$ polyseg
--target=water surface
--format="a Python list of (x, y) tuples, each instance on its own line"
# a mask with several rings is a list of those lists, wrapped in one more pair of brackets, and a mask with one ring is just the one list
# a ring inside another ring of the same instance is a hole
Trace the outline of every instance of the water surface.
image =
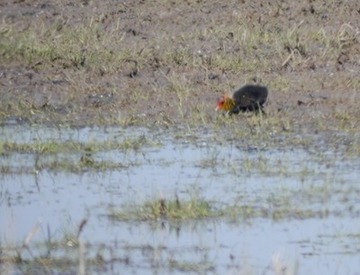
[[(222, 141), (218, 134), (208, 129), (202, 132), (185, 132), (169, 133), (160, 129), (154, 130), (139, 128), (52, 128), (9, 125), (1, 128), (1, 142), (13, 142), (19, 144), (43, 143), (47, 141), (87, 143), (147, 139), (139, 148), (119, 149), (96, 152), (91, 155), (91, 159), (121, 164), (118, 168), (109, 170), (86, 169), (80, 172), (74, 172), (58, 169), (37, 169), (44, 163), (57, 159), (77, 163), (84, 152), (73, 152), (46, 154), (15, 152), (3, 153), (0, 158), (1, 167), (6, 167), (0, 177), (0, 221), (0, 242), (3, 248), (20, 244), (38, 223), (40, 229), (30, 241), (32, 256), (24, 249), (21, 256), (28, 259), (48, 253), (48, 249), (40, 245), (50, 238), (62, 240), (64, 236), (74, 234), (83, 218), (89, 220), (79, 238), (86, 245), (87, 269), (90, 274), (151, 274), (155, 273), (178, 274), (184, 272), (219, 274), (274, 274), (279, 266), (288, 270), (298, 270), (298, 274), (358, 274), (360, 267), (358, 259), (360, 230), (358, 196), (360, 189), (358, 185), (359, 177), (360, 158), (346, 155), (340, 151), (318, 151), (314, 148), (269, 148), (265, 146), (250, 147), (239, 144), (235, 141)], [(157, 221), (149, 222), (131, 221), (127, 222), (114, 220), (108, 215), (114, 210), (121, 210), (131, 206), (141, 205), (146, 201), (160, 199), (172, 200), (177, 196), (182, 200), (188, 200), (193, 197), (204, 199), (217, 208), (232, 206), (246, 206), (267, 210), (270, 214), (266, 217), (226, 217), (181, 222)], [(70, 243), (65, 247), (51, 250), (53, 257), (78, 257), (78, 248)], [(270, 215), (278, 209), (292, 209), (288, 214), (278, 218)], [(101, 256), (101, 263), (94, 265), (89, 260)], [(68, 268), (69, 273), (77, 273), (78, 266)], [(14, 266), (14, 273), (21, 273), (23, 267)], [(9, 247), (6, 253), (14, 253)], [(297, 214), (308, 212), (309, 216)]]

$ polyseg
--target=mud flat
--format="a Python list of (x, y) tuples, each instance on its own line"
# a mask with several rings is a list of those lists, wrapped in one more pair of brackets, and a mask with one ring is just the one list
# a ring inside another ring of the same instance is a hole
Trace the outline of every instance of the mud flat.
[[(360, 86), (359, 1), (257, 3), (233, 1), (149, 1), (82, 1), (78, 2), (34, 0), (31, 4), (26, 1), (0, 3), (0, 274), (123, 274), (173, 274), (186, 273), (233, 274), (356, 274), (360, 268), (358, 259), (359, 217), (358, 199), (360, 171)], [(269, 99), (265, 106), (266, 115), (242, 114), (230, 117), (214, 112), (217, 98), (225, 92), (230, 92), (246, 83), (256, 83), (269, 87)]]

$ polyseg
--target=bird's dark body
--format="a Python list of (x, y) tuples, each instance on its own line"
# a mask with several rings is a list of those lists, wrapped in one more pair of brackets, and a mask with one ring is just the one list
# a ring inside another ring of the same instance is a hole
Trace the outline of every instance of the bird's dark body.
[(263, 106), (267, 99), (268, 94), (268, 90), (266, 87), (257, 85), (245, 85), (238, 90), (234, 92), (233, 97), (235, 104), (230, 113), (236, 114), (240, 112), (253, 111), (263, 111)]

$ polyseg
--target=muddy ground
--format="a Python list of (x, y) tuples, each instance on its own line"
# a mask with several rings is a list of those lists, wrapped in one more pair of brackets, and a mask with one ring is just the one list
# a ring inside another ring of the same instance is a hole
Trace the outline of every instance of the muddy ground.
[[(0, 117), (4, 124), (12, 120), (67, 125), (108, 124), (160, 126), (191, 125), (208, 125), (218, 120), (219, 114), (214, 112), (217, 98), (225, 92), (230, 92), (246, 83), (259, 83), (269, 87), (270, 93), (266, 108), (267, 116), (283, 122), (274, 125), (279, 131), (297, 129), (309, 132), (324, 130), (345, 130), (358, 132), (360, 112), (358, 106), (360, 98), (360, 4), (358, 0), (342, 1), (216, 1), (169, 1), (165, 0), (147, 1), (109, 1), (87, 0), (79, 1), (13, 0), (0, 3)], [(240, 115), (233, 121), (242, 125), (244, 117)]]
[[(222, 205), (252, 205), (257, 210), (269, 205), (269, 230), (255, 222), (248, 228), (249, 234), (243, 238), (255, 241), (247, 244), (258, 260), (261, 251), (267, 266), (270, 253), (263, 246), (269, 240), (278, 242), (277, 236), (294, 227), (306, 258), (318, 266), (337, 265), (341, 258), (342, 266), (350, 267), (359, 248), (351, 246), (358, 235), (354, 217), (358, 215), (356, 194), (360, 151), (360, 0), (259, 1), (181, 0), (128, 1), (116, 0), (1, 0), (0, 5), (0, 124), (3, 138), (0, 144), (4, 197), (13, 196), (24, 204), (13, 220), (32, 225), (42, 211), (53, 220), (51, 231), (64, 221), (52, 212), (61, 209), (75, 209), (75, 222), (80, 221), (89, 214), (81, 214), (79, 197), (93, 216), (108, 216), (88, 209), (107, 211), (108, 202), (114, 200), (121, 211), (124, 201), (159, 193), (170, 194), (167, 198), (173, 200), (173, 194), (193, 194), (199, 190)], [(265, 108), (266, 114), (241, 114), (231, 117), (215, 112), (216, 100), (224, 93), (230, 93), (246, 83), (256, 83), (267, 86), (270, 92)], [(152, 237), (135, 247), (120, 244), (119, 270), (157, 269), (159, 257), (147, 252)], [(227, 271), (238, 261), (234, 256), (232, 231), (221, 231), (219, 226), (200, 234), (202, 239), (215, 239), (212, 232), (228, 239), (212, 259), (231, 256), (221, 263)], [(174, 272), (188, 270), (171, 259), (177, 259), (179, 239), (177, 234), (174, 249), (164, 249), (162, 233), (155, 250), (164, 251), (165, 269)], [(101, 243), (118, 243), (118, 235), (127, 243), (128, 232), (120, 233), (118, 224), (111, 224), (110, 231), (100, 231), (101, 253), (106, 253)], [(147, 236), (149, 229), (146, 223), (125, 225), (132, 235)], [(84, 233), (95, 243), (93, 230), (104, 220), (90, 219)], [(288, 219), (291, 226), (274, 230), (274, 220)], [(200, 260), (191, 259), (190, 264), (198, 271), (207, 255), (207, 250)], [(74, 196), (74, 207), (59, 198), (69, 196), (69, 189)], [(30, 229), (18, 225), (27, 234), (22, 249), (26, 248)], [(162, 144), (159, 150), (138, 149), (152, 145)], [(97, 254), (95, 263), (105, 262), (101, 254)], [(104, 132), (101, 125), (115, 125)], [(48, 273), (51, 264), (41, 263)], [(67, 233), (71, 226), (66, 220), (64, 224)], [(44, 195), (51, 202), (44, 207)], [(22, 262), (19, 256), (9, 264)], [(159, 131), (144, 131), (143, 126), (151, 128)], [(65, 177), (59, 176), (58, 170), (65, 171)], [(132, 257), (121, 258), (122, 251)], [(317, 236), (324, 223), (326, 230)], [(245, 246), (239, 243), (238, 247), (242, 253)], [(31, 127), (38, 123), (49, 127)], [(313, 216), (318, 218), (315, 231)], [(185, 248), (185, 264), (189, 253)], [(321, 219), (333, 215), (336, 219)], [(80, 224), (77, 239), (84, 224)], [(191, 143), (189, 148), (181, 145)]]

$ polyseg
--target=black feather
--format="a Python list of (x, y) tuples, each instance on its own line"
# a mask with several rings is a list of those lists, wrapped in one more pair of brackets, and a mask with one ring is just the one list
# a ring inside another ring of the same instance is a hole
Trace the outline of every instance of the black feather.
[(263, 108), (268, 96), (268, 90), (266, 87), (257, 85), (246, 85), (234, 92), (233, 97), (235, 104), (234, 108), (229, 112), (235, 114), (240, 112), (253, 111), (262, 111), (263, 113)]

